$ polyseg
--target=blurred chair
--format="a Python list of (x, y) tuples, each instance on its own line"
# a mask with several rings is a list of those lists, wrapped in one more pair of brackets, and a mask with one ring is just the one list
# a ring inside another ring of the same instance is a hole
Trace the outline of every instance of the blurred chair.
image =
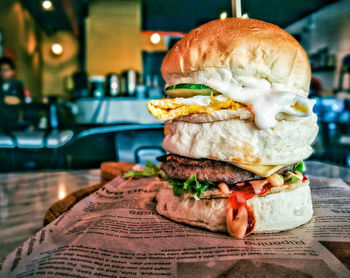
[[(7, 171), (37, 169), (98, 168), (101, 162), (110, 160), (117, 161), (130, 161), (143, 164), (148, 160), (153, 162), (157, 162), (155, 158), (166, 153), (162, 148), (163, 134), (163, 124), (129, 124), (127, 125), (107, 126), (88, 129), (75, 134), (72, 130), (59, 130), (55, 129), (43, 131), (42, 130), (36, 131), (29, 130), (25, 131), (14, 131), (10, 134), (0, 133), (0, 157), (11, 157), (12, 165)], [(7, 155), (9, 151), (13, 152), (12, 156)], [(5, 148), (9, 150), (5, 153)]]
[(149, 129), (143, 129), (141, 130), (137, 128), (136, 129), (119, 131), (115, 134), (116, 154), (116, 160), (121, 161), (127, 161), (139, 163), (139, 162), (144, 161), (146, 156), (150, 160), (155, 161), (155, 157), (161, 155), (165, 153), (161, 146), (164, 138), (163, 131), (163, 125), (157, 125)]
[(16, 148), (33, 149), (37, 149), (44, 148), (45, 144), (45, 131), (14, 131), (12, 133), (16, 141)]
[(140, 163), (144, 163), (148, 160), (155, 162), (157, 156), (163, 155), (165, 152), (162, 147), (162, 142), (164, 138), (163, 131), (163, 124), (137, 124), (133, 125), (125, 125), (98, 127), (85, 130), (76, 135), (69, 143), (64, 146), (64, 157), (62, 162), (66, 161), (60, 166), (66, 168), (98, 168), (101, 162), (110, 160), (119, 161), (127, 161)]
[[(56, 97), (49, 97), (48, 103), (32, 103), (28, 104), (22, 103), (16, 105), (4, 106), (2, 112), (3, 112), (1, 124), (6, 123), (2, 126), (2, 130), (7, 130), (0, 133), (0, 158), (6, 157), (7, 163), (0, 164), (0, 171), (19, 171), (37, 169), (56, 169), (59, 164), (58, 161), (61, 156), (62, 147), (72, 139), (74, 134), (73, 131), (62, 125), (59, 120), (59, 105)], [(7, 112), (21, 113), (22, 117), (17, 116), (12, 119), (8, 117)], [(43, 124), (39, 124), (42, 120)]]
[(146, 165), (144, 164), (148, 161), (154, 162), (152, 163), (158, 164), (158, 162), (156, 159), (156, 158), (165, 154), (166, 153), (162, 147), (152, 146), (146, 146), (142, 147), (143, 146), (139, 147), (135, 150), (135, 162), (139, 164)]
[[(14, 165), (11, 170), (47, 169), (56, 169), (59, 165), (58, 161), (60, 160), (62, 147), (72, 139), (74, 134), (72, 130), (58, 130), (55, 129), (51, 130), (37, 130), (15, 131), (11, 132), (13, 144), (13, 155)], [(1, 144), (1, 135), (0, 138), (0, 148)]]
[(63, 130), (61, 131), (55, 130), (51, 131), (47, 136), (45, 142), (45, 146), (48, 148), (53, 149), (60, 148), (62, 147), (72, 139), (74, 135), (74, 132), (71, 130)]
[(16, 144), (14, 138), (10, 135), (3, 132), (0, 132), (0, 148), (3, 149), (11, 149), (15, 148)]
[(0, 132), (0, 158), (2, 162), (0, 170), (9, 172), (10, 171), (14, 171), (15, 167), (14, 151), (16, 144), (15, 140), (12, 135), (4, 132)]

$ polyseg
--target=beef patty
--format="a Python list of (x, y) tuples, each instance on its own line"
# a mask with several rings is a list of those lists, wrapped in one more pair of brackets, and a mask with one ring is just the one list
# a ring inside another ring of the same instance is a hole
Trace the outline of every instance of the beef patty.
[[(204, 182), (207, 179), (213, 183), (224, 182), (228, 184), (232, 184), (252, 180), (262, 179), (263, 177), (225, 162), (208, 159), (194, 159), (173, 154), (169, 154), (158, 158), (158, 160), (162, 162), (161, 168), (171, 179), (180, 180), (187, 180), (191, 175), (196, 174), (198, 181)], [(282, 168), (276, 173), (283, 174), (292, 168), (291, 165)]]

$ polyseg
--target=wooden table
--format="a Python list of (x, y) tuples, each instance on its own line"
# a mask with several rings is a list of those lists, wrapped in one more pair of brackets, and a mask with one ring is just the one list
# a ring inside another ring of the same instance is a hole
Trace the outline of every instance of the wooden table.
[[(20, 174), (0, 174), (0, 258), (6, 255), (13, 250), (23, 242), (30, 236), (42, 228), (45, 214), (50, 207), (59, 200), (76, 191), (82, 189), (80, 192), (86, 192), (86, 187), (96, 185), (100, 182), (100, 170), (85, 170), (81, 171), (53, 172), (40, 172)], [(324, 176), (332, 178), (341, 178), (350, 184), (350, 169), (319, 162), (310, 161), (306, 163), (307, 169), (307, 174), (317, 176)], [(320, 242), (329, 250), (350, 269), (350, 243), (328, 242)]]
[(0, 174), (0, 258), (5, 256), (21, 244), (29, 237), (41, 229), (43, 225), (43, 219), (46, 212), (51, 205), (70, 194), (82, 188), (93, 185), (98, 184), (100, 180), (100, 170), (82, 170), (84, 171), (48, 172), (19, 173), (17, 174)]

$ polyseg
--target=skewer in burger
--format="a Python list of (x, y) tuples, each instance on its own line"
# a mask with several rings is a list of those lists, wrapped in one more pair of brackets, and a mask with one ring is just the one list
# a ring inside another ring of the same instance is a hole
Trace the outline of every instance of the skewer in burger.
[[(226, 232), (239, 239), (251, 233), (267, 233), (288, 230), (308, 222), (313, 214), (309, 180), (302, 174), (304, 161), (312, 152), (311, 144), (318, 133), (317, 118), (312, 111), (315, 102), (307, 98), (311, 74), (307, 55), (298, 42), (289, 34), (275, 25), (256, 20), (243, 18), (228, 18), (210, 22), (195, 29), (178, 42), (167, 54), (163, 62), (161, 71), (166, 83), (165, 91), (169, 98), (149, 101), (148, 107), (153, 116), (165, 121), (165, 137), (163, 145), (168, 154), (160, 158), (162, 175), (168, 181), (169, 187), (161, 189), (157, 196), (157, 213), (175, 221), (219, 232)], [(157, 172), (156, 167), (151, 170)]]

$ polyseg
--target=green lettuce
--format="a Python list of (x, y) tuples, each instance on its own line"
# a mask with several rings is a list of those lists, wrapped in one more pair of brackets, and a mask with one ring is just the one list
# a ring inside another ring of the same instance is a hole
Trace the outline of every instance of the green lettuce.
[(136, 177), (151, 177), (162, 176), (171, 184), (173, 188), (173, 192), (175, 196), (179, 196), (185, 192), (189, 193), (194, 194), (199, 198), (205, 191), (209, 190), (214, 187), (214, 183), (210, 182), (207, 178), (204, 182), (198, 182), (196, 174), (191, 175), (185, 182), (177, 180), (170, 179), (161, 169), (151, 162), (147, 161), (144, 169), (140, 171), (131, 170), (124, 174), (123, 178)]
[(155, 177), (160, 175), (161, 171), (155, 164), (149, 161), (147, 161), (144, 169), (140, 171), (131, 170), (124, 174), (123, 176), (124, 178), (135, 177)]
[(203, 84), (195, 84), (185, 83), (181, 83), (179, 84), (173, 85), (168, 87), (164, 90), (168, 91), (167, 90), (183, 89), (200, 90), (206, 89), (210, 89), (212, 90), (211, 88)]
[(300, 180), (298, 177), (292, 175), (288, 180), (285, 181), (289, 183), (294, 183)]
[(298, 172), (302, 173), (303, 171), (304, 165), (302, 161), (299, 162), (293, 167), (292, 172), (298, 171)]
[(204, 182), (199, 182), (195, 173), (191, 177), (184, 182), (177, 181), (168, 179), (168, 183), (169, 182), (172, 184), (173, 188), (173, 192), (175, 196), (179, 196), (184, 192), (194, 194), (199, 198), (205, 191), (209, 190), (214, 187), (214, 183), (210, 182), (207, 178)]

